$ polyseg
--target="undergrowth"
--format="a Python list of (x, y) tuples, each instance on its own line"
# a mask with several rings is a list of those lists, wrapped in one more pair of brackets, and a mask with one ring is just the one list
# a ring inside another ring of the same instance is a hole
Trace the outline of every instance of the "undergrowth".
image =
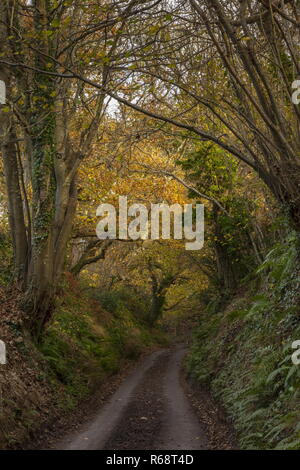
[[(42, 429), (46, 429), (58, 420), (66, 420), (69, 413), (77, 407), (83, 399), (93, 396), (95, 390), (109, 389), (112, 376), (135, 361), (141, 354), (165, 344), (167, 340), (166, 336), (157, 329), (147, 329), (133, 307), (134, 300), (129, 301), (130, 296), (113, 291), (99, 294), (98, 289), (91, 289), (70, 277), (60, 291), (60, 302), (54, 313), (52, 322), (48, 326), (39, 345), (33, 344), (32, 339), (24, 327), (24, 314), (19, 307), (19, 300), (14, 290), (0, 289), (0, 327), (1, 339), (7, 344), (8, 360), (7, 365), (0, 365), (0, 449), (20, 449), (27, 441), (34, 442)], [(110, 305), (109, 312), (103, 305)]]
[(166, 337), (158, 330), (151, 331), (144, 326), (143, 322), (138, 319), (136, 307), (133, 301), (129, 302), (130, 296), (123, 291), (100, 292), (96, 289), (83, 290), (78, 285), (64, 294), (62, 303), (57, 310), (53, 321), (47, 330), (39, 349), (47, 363), (47, 371), (48, 379), (55, 389), (60, 389), (59, 399), (61, 408), (73, 409), (78, 401), (90, 394), (100, 382), (106, 380), (109, 376), (118, 372), (125, 362), (136, 360), (141, 354), (155, 345), (167, 343)]
[(300, 340), (300, 317), (299, 304), (300, 286), (298, 245), (295, 237), (291, 236), (285, 244), (278, 244), (272, 250), (244, 288), (244, 293), (238, 296), (222, 311), (215, 312), (207, 311), (200, 316), (199, 325), (195, 334), (187, 365), (190, 374), (202, 382), (208, 384), (215, 395), (223, 403), (237, 430), (241, 448), (246, 449), (300, 449), (300, 366), (293, 365), (291, 358), (293, 340)]

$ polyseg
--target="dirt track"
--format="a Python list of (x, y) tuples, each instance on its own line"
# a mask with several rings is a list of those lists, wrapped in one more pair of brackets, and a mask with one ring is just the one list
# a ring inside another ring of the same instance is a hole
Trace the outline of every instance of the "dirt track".
[(116, 450), (160, 449), (169, 450), (191, 450), (212, 448), (207, 441), (205, 426), (199, 423), (199, 415), (191, 405), (188, 398), (183, 385), (180, 371), (185, 350), (181, 347), (171, 350), (157, 351), (148, 356), (130, 376), (123, 383), (116, 392), (99, 411), (93, 420), (84, 425), (79, 431), (70, 435), (58, 443), (55, 447), (59, 449), (77, 450), (111, 449)]

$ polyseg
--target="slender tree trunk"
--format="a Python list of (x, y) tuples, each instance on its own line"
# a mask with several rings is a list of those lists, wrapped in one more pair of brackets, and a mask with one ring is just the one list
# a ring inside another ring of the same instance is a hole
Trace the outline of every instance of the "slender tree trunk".
[[(22, 194), (20, 184), (19, 166), (17, 152), (17, 138), (15, 133), (13, 116), (11, 112), (3, 111), (4, 106), (0, 106), (0, 128), (1, 150), (3, 160), (8, 199), (9, 217), (9, 221), (14, 251), (14, 259), (16, 280), (24, 285), (26, 281), (26, 274), (28, 262), (28, 242), (23, 209)], [(9, 10), (8, 6), (11, 7), (11, 2), (5, 3), (1, 1), (0, 8), (0, 16), (1, 20), (0, 29), (0, 53), (8, 53), (10, 30), (12, 26), (9, 15)], [(6, 98), (8, 102), (10, 98), (13, 78), (9, 69), (2, 66), (0, 68), (0, 79), (6, 84)]]
[(9, 130), (5, 137), (3, 139), (2, 152), (7, 190), (8, 190), (9, 220), (14, 250), (15, 276), (18, 282), (26, 283), (26, 276), (28, 261), (28, 243), (24, 217), (23, 206), (19, 177), (19, 173), (17, 157), (16, 142), (15, 144), (16, 137), (13, 131)]
[(226, 245), (226, 241), (222, 229), (218, 220), (219, 209), (215, 204), (213, 207), (214, 228), (215, 232), (215, 237), (216, 239), (214, 245), (216, 256), (218, 277), (221, 291), (231, 291), (236, 288), (237, 284), (236, 274)]

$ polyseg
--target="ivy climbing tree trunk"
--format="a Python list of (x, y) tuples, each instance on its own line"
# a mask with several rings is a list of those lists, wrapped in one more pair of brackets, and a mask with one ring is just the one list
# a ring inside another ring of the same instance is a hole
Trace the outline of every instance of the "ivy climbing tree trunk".
[[(8, 104), (0, 106), (0, 119), (1, 149), (6, 180), (11, 234), (14, 250), (15, 278), (25, 293), (23, 305), (28, 314), (29, 326), (35, 337), (39, 336), (52, 311), (55, 292), (63, 270), (67, 243), (69, 239), (76, 207), (77, 195), (76, 177), (81, 155), (73, 151), (68, 140), (68, 132), (64, 110), (64, 102), (62, 97), (66, 90), (63, 86), (59, 87), (57, 79), (43, 73), (38, 72), (31, 74), (31, 84), (30, 97), (26, 102), (28, 109), (24, 116), (26, 120), (25, 131), (21, 132), (22, 139), (18, 139), (17, 132), (18, 127), (13, 111), (14, 89), (28, 98), (28, 82), (8, 68), (1, 66), (0, 79), (6, 83)], [(38, 44), (39, 50), (34, 59), (34, 65), (40, 70), (55, 70), (55, 63), (45, 56), (52, 54), (56, 39), (55, 33), (46, 36), (44, 31), (51, 31), (49, 16), (50, 1), (46, 0), (36, 0), (34, 7), (33, 36)], [(18, 52), (14, 43), (8, 39), (13, 37), (18, 15), (18, 7), (12, 0), (0, 4), (0, 15), (3, 20), (0, 26), (0, 52), (14, 59), (14, 55)], [(29, 180), (31, 204), (29, 208), (23, 177), (23, 169), (18, 153), (18, 140), (26, 140), (26, 159), (29, 170)]]
[[(57, 79), (43, 73), (35, 72), (33, 76), (34, 94), (34, 100), (29, 117), (32, 154), (31, 160), (32, 202), (32, 248), (28, 273), (27, 287), (24, 305), (30, 316), (30, 326), (35, 336), (39, 336), (53, 309), (54, 295), (61, 277), (65, 259), (66, 247), (72, 228), (72, 223), (76, 208), (77, 194), (76, 180), (79, 157), (70, 147), (68, 140), (67, 129), (64, 113), (64, 102), (61, 96), (66, 90), (59, 86)], [(56, 41), (56, 32), (51, 30), (50, 15), (50, 2), (46, 0), (36, 0), (34, 22), (35, 34), (39, 43), (39, 52), (35, 58), (35, 67), (39, 70), (46, 70), (55, 71), (56, 66), (54, 61), (47, 57), (52, 56)], [(45, 31), (50, 31), (52, 35), (45, 35)]]

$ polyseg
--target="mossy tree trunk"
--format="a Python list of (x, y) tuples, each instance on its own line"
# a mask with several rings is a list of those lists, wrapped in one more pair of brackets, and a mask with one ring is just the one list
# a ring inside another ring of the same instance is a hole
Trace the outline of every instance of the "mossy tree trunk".
[(219, 209), (214, 203), (213, 210), (214, 240), (214, 248), (216, 256), (218, 278), (219, 286), (221, 293), (225, 293), (229, 291), (233, 291), (237, 285), (237, 276), (235, 272), (234, 265), (232, 258), (228, 250), (228, 245), (225, 238), (226, 233), (224, 232), (219, 221)]
[(166, 299), (165, 294), (157, 292), (153, 292), (151, 305), (150, 309), (148, 322), (150, 326), (154, 326), (154, 325), (161, 317), (163, 313), (163, 309), (165, 304)]
[[(32, 221), (31, 254), (27, 277), (27, 286), (24, 305), (30, 316), (30, 326), (35, 336), (39, 336), (53, 309), (54, 296), (62, 273), (65, 259), (66, 247), (71, 231), (76, 208), (77, 196), (76, 179), (80, 156), (71, 149), (68, 140), (68, 132), (64, 115), (64, 104), (62, 93), (66, 92), (65, 88), (58, 84), (57, 79), (43, 73), (35, 72), (33, 76), (34, 90), (34, 102), (29, 116), (31, 145)], [(35, 59), (35, 68), (41, 70), (56, 71), (56, 64), (49, 57), (53, 55), (56, 41), (56, 33), (51, 31), (50, 18), (51, 1), (46, 0), (35, 0), (35, 30), (39, 43), (39, 51)], [(45, 30), (53, 32), (50, 36), (45, 35)]]
[(166, 298), (168, 290), (176, 281), (180, 276), (179, 272), (172, 273), (168, 272), (164, 272), (161, 268), (157, 269), (157, 265), (151, 263), (150, 259), (148, 262), (148, 270), (150, 275), (151, 281), (151, 303), (148, 318), (148, 322), (150, 326), (154, 326), (154, 325), (161, 317), (163, 313), (166, 302)]
[[(23, 171), (18, 152), (16, 129), (18, 129), (13, 112), (6, 109), (0, 111), (1, 147), (5, 171), (9, 210), (9, 219), (14, 251), (16, 280), (25, 292), (23, 306), (28, 314), (29, 326), (35, 337), (39, 336), (53, 309), (54, 297), (63, 269), (67, 243), (70, 237), (77, 199), (76, 177), (81, 155), (77, 152), (73, 151), (68, 140), (68, 134), (63, 97), (67, 87), (58, 83), (57, 79), (43, 73), (36, 72), (30, 74), (30, 88), (22, 73), (20, 80), (17, 72), (13, 73), (7, 68), (1, 68), (0, 77), (6, 84), (8, 100), (10, 106), (10, 94), (14, 88), (26, 98), (27, 111), (25, 117), (28, 125), (21, 131), (22, 139), (27, 143), (23, 148), (27, 165), (29, 169), (30, 209), (24, 189)], [(35, 67), (40, 70), (55, 70), (56, 66), (53, 60), (46, 58), (52, 54), (56, 39), (55, 34), (47, 35), (44, 31), (51, 31), (49, 16), (50, 0), (35, 0), (33, 35), (40, 52), (33, 58)], [(12, 56), (16, 53), (16, 45), (7, 39), (12, 36), (18, 14), (13, 2), (0, 4), (0, 16), (6, 20), (0, 25), (1, 49), (6, 48), (5, 53)]]
[[(17, 150), (17, 138), (15, 130), (14, 114), (8, 108), (7, 103), (3, 103), (0, 107), (0, 128), (1, 150), (7, 190), (9, 214), (9, 221), (11, 229), (11, 235), (15, 258), (15, 277), (17, 281), (24, 285), (24, 272), (26, 272), (28, 267), (28, 235), (26, 228), (19, 175), (19, 166)], [(9, 8), (13, 8), (13, 2), (8, 0), (7, 4), (1, 1), (0, 8), (0, 15), (1, 19), (0, 28), (0, 50), (1, 54), (7, 54), (10, 47), (10, 39), (14, 25), (10, 20), (9, 13)], [(6, 101), (10, 101), (14, 78), (8, 67), (0, 66), (0, 79), (5, 83), (6, 89)]]

